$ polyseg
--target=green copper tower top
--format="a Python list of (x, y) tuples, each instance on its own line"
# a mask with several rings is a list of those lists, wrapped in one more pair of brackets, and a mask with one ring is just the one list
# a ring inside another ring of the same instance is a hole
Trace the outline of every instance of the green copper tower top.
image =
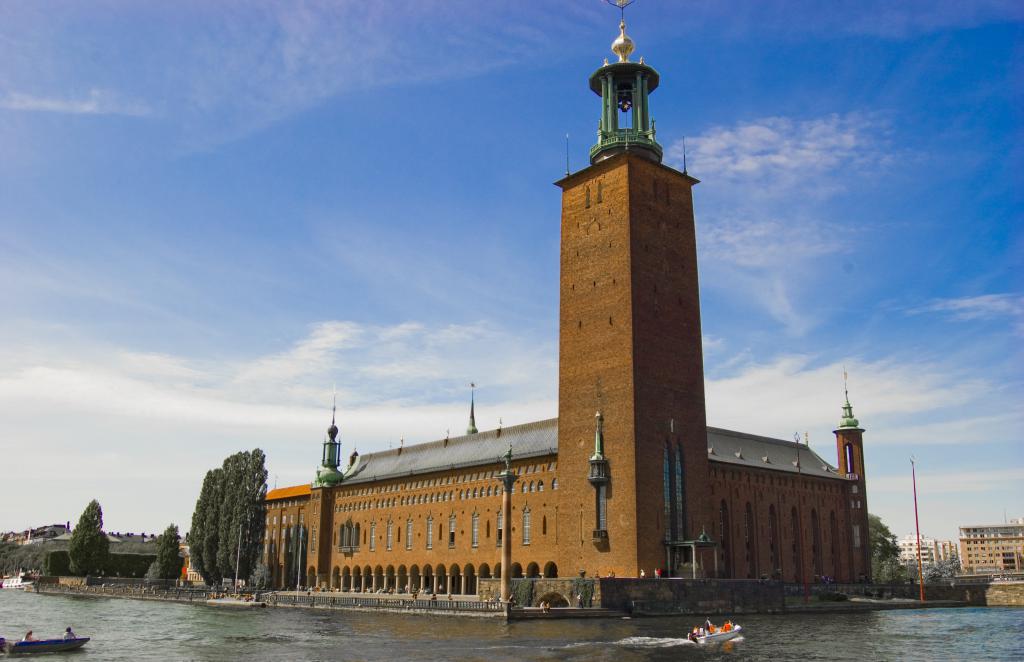
[(626, 26), (624, 19), (620, 21), (620, 34), (612, 44), (612, 50), (619, 61), (609, 64), (606, 58), (604, 65), (590, 76), (589, 87), (602, 98), (602, 110), (598, 131), (598, 142), (590, 149), (590, 159), (592, 164), (624, 151), (634, 151), (656, 162), (661, 162), (663, 151), (655, 138), (655, 122), (650, 118), (649, 95), (659, 85), (659, 74), (640, 58), (639, 62), (632, 62), (629, 58), (635, 49), (635, 44), (625, 31)]
[(336, 409), (336, 394), (335, 402), (332, 408), (332, 421), (323, 444), (322, 462), (313, 484), (316, 487), (324, 487), (339, 484), (343, 479), (343, 475), (338, 469), (340, 462), (340, 442), (337, 438), (339, 430), (335, 423)]
[(842, 408), (842, 417), (836, 430), (847, 429), (860, 429), (859, 420), (855, 418), (852, 410), (852, 406), (849, 400), (847, 384), (847, 374), (844, 367), (844, 389), (845, 403)]

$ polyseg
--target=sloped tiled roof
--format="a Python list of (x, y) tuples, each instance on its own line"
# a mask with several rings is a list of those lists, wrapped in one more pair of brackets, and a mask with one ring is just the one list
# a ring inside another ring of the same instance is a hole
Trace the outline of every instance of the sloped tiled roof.
[(274, 500), (304, 496), (309, 496), (311, 493), (311, 486), (308, 484), (279, 488), (268, 491), (265, 500), (269, 501)]
[[(514, 459), (518, 460), (558, 454), (557, 417), (497, 430), (439, 440), (357, 456), (356, 464), (345, 469), (344, 484), (357, 484), (440, 471), (493, 464), (496, 469), (511, 440)], [(708, 426), (708, 461), (819, 477), (840, 478), (835, 468), (804, 444)], [(267, 501), (310, 495), (310, 484), (274, 489), (267, 493)]]
[(517, 460), (557, 454), (557, 418), (546, 420), (508, 427), (500, 430), (494, 430), (407, 446), (403, 448), (371, 453), (359, 456), (354, 466), (346, 469), (344, 484), (356, 484), (385, 479), (486, 464), (498, 466), (499, 460), (506, 452), (511, 440), (513, 459)]
[(777, 439), (717, 428), (708, 427), (708, 460), (712, 461), (755, 468), (821, 477), (840, 478), (836, 468), (832, 466), (806, 445), (796, 442)]

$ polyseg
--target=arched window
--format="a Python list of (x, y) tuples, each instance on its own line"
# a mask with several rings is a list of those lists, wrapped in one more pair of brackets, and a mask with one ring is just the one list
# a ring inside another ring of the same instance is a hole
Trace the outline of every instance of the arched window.
[(666, 443), (663, 453), (663, 477), (664, 535), (665, 540), (671, 540), (673, 536), (672, 500), (669, 449)]
[(823, 573), (822, 562), (822, 550), (820, 524), (818, 514), (816, 510), (812, 508), (811, 515), (812, 547), (812, 556), (813, 572), (816, 577), (820, 577)]
[(532, 480), (529, 484), (529, 492), (531, 492), (531, 493), (535, 491), (535, 484)]
[(528, 489), (528, 484), (524, 481), (521, 486), (521, 492), (523, 493), (527, 493)]
[(386, 551), (392, 551), (394, 533), (393, 528), (393, 523), (391, 519), (389, 519), (386, 524)]
[(428, 516), (426, 520), (426, 549), (432, 549), (433, 545), (433, 516)]
[(547, 533), (547, 525), (546, 516), (542, 516), (542, 535), (546, 535)]
[(499, 511), (497, 515), (496, 536), (497, 545), (501, 546), (503, 538), (503, 512)]
[(448, 548), (455, 548), (456, 515), (452, 513), (449, 518), (448, 525)]
[(537, 482), (537, 491), (539, 492), (543, 492), (544, 488), (544, 484), (543, 480)]
[(588, 185), (585, 189), (585, 208), (590, 208), (591, 204), (591, 193), (590, 188)]
[(844, 447), (845, 451), (846, 461), (846, 473), (855, 473), (854, 455), (854, 451), (852, 443), (846, 443)]
[(733, 576), (732, 569), (732, 557), (730, 548), (731, 538), (729, 533), (730, 528), (728, 504), (723, 499), (720, 504), (720, 510), (719, 535), (724, 563), (725, 576), (730, 578)]
[(473, 512), (471, 520), (471, 544), (473, 548), (478, 547), (479, 541), (479, 513)]
[(551, 489), (553, 490), (557, 490), (558, 488), (558, 482), (557, 478), (552, 478), (551, 485)]
[(375, 534), (376, 526), (376, 521), (372, 521), (370, 527), (370, 535), (369, 548), (370, 552), (375, 551), (375, 546), (376, 538)]
[(675, 450), (675, 498), (676, 520), (676, 531), (678, 539), (685, 539), (687, 534), (686, 529), (685, 493), (684, 488), (683, 460), (681, 447), (677, 446)]
[(522, 526), (523, 545), (529, 545), (531, 541), (531, 512), (529, 508), (524, 508), (522, 516), (523, 517)]
[(833, 577), (839, 574), (838, 534), (838, 526), (835, 511), (830, 511), (829, 522), (829, 527), (831, 567), (831, 573)]
[(801, 530), (797, 507), (793, 507), (791, 511), (791, 527), (793, 538), (792, 548), (793, 568), (793, 574), (792, 581), (799, 581), (804, 578), (805, 571), (803, 567), (802, 558)]
[(747, 578), (751, 579), (756, 578), (757, 574), (756, 558), (757, 556), (755, 540), (755, 525), (752, 506), (750, 502), (746, 502), (744, 517), (744, 533), (745, 551), (747, 563)]
[(782, 579), (781, 571), (779, 551), (778, 517), (774, 505), (770, 505), (769, 510), (768, 533), (769, 551), (771, 570), (773, 574), (773, 578)]
[(406, 550), (412, 549), (413, 529), (413, 521), (410, 517), (406, 523)]

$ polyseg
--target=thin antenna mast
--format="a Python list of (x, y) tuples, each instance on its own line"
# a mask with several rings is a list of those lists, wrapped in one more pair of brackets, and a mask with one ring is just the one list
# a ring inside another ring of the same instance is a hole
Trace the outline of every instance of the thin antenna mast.
[(683, 175), (688, 174), (687, 169), (687, 157), (685, 136), (683, 136), (682, 139), (683, 164)]
[(565, 135), (565, 148), (566, 164), (566, 168), (565, 172), (566, 176), (570, 175), (570, 164), (569, 141), (569, 135), (567, 132)]

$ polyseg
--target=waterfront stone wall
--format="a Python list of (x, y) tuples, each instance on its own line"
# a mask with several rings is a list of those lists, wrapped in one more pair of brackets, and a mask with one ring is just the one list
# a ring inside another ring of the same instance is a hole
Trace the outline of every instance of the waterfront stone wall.
[[(582, 594), (585, 607), (602, 607), (601, 580), (591, 579), (551, 578), (537, 578), (535, 579), (513, 579), (513, 592), (522, 607), (536, 607), (544, 600), (554, 607), (577, 607), (578, 597)], [(500, 578), (479, 580), (479, 597), (481, 601), (491, 601), (500, 596)], [(532, 590), (527, 591), (517, 590), (517, 586), (522, 582), (532, 583)], [(524, 601), (521, 596), (529, 593), (529, 600)]]
[(604, 578), (599, 580), (602, 607), (638, 613), (663, 614), (777, 613), (784, 609), (784, 598), (783, 585), (778, 582), (751, 580), (697, 580), (670, 578), (648, 579)]
[(1011, 583), (995, 583), (988, 585), (986, 592), (986, 604), (990, 606), (1007, 606), (1024, 607), (1024, 582), (1013, 582)]

